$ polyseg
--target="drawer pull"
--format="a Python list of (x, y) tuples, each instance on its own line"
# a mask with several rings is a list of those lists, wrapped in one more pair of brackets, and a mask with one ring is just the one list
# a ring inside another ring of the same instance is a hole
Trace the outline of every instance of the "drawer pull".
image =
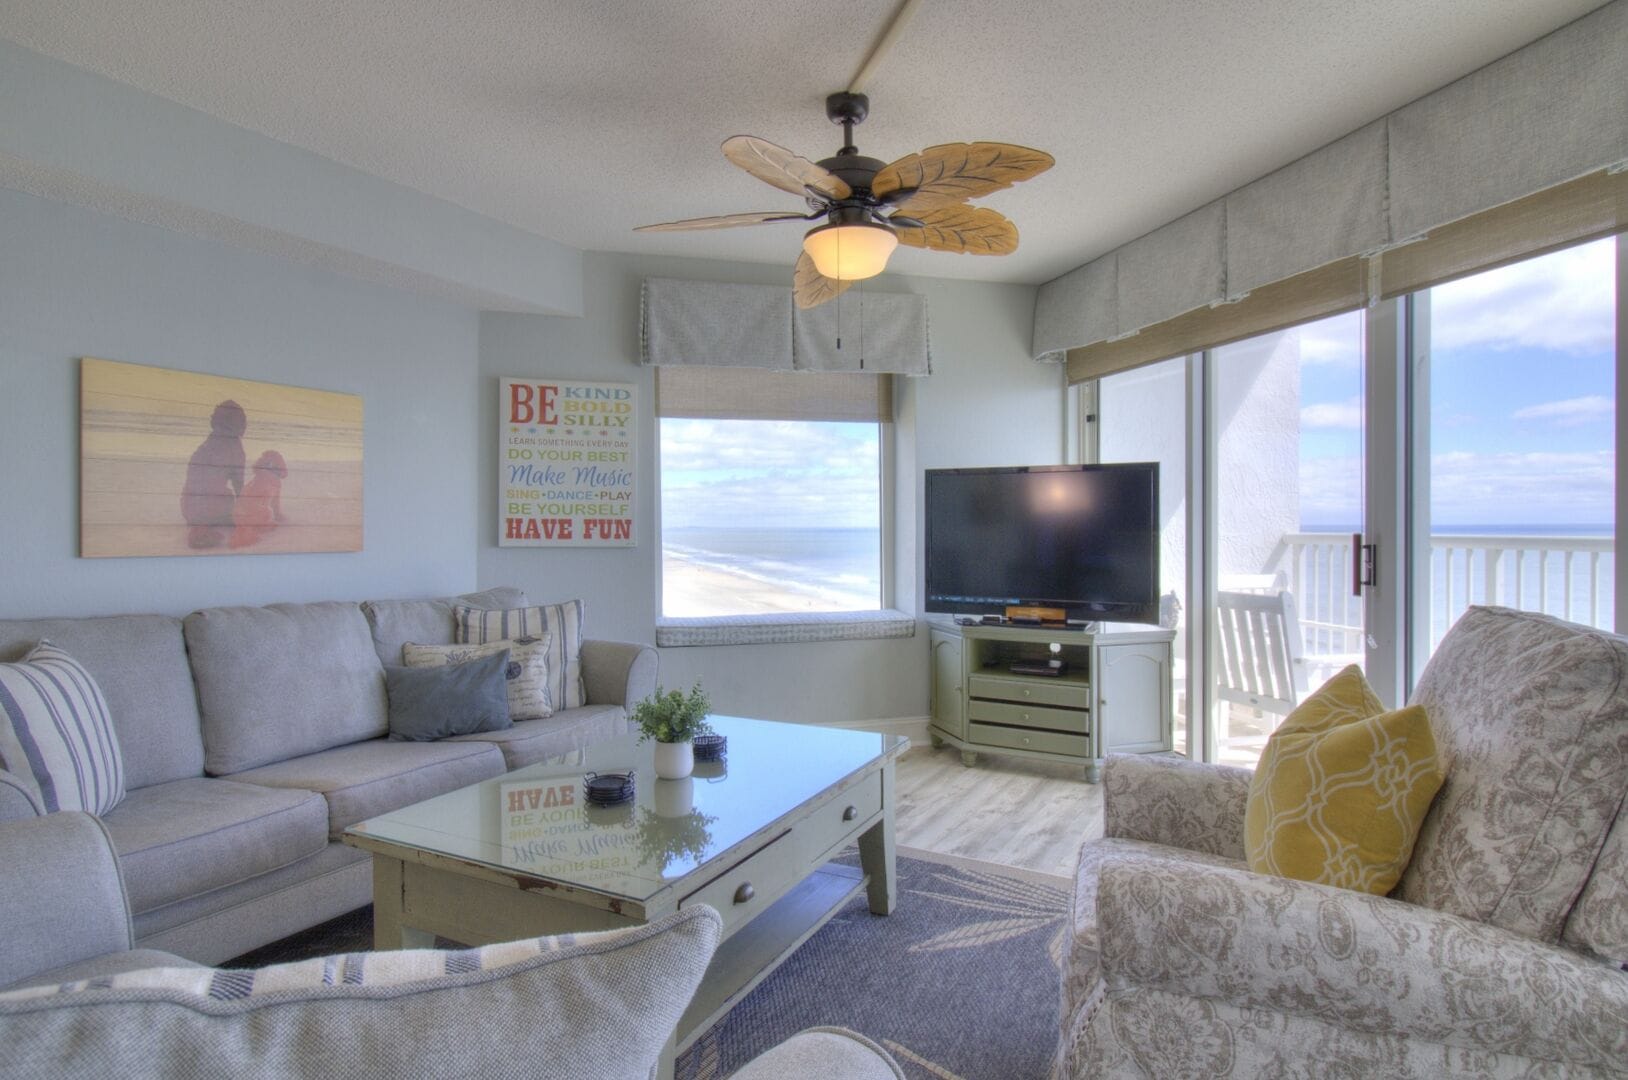
[(1025, 721), (1029, 721), (1031, 717), (1029, 713), (1023, 713), (1021, 718)]
[(851, 821), (856, 819), (858, 815), (857, 806), (849, 805), (844, 810), (842, 816), (842, 821)]
[(738, 887), (734, 894), (734, 903), (738, 905), (749, 902), (755, 895), (755, 891), (750, 882), (745, 882)]
[(1024, 688), (1022, 692), (1024, 697), (1027, 698), (1032, 695), (1032, 691), (1028, 688)]

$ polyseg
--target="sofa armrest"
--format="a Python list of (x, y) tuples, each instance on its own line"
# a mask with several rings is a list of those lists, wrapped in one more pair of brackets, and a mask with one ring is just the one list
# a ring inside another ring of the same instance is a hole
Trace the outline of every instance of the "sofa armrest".
[(0, 876), (0, 954), (0, 988), (39, 973), (109, 953), (131, 950), (133, 939), (126, 892), (113, 845), (99, 818), (78, 811), (66, 811), (0, 824), (0, 865), (8, 868)]
[(905, 1075), (895, 1061), (883, 1048), (864, 1036), (841, 1027), (816, 1027), (802, 1031), (760, 1055), (732, 1075), (730, 1080), (782, 1080), (793, 1077), (826, 1077), (844, 1080), (905, 1080)]
[(588, 703), (597, 705), (614, 704), (628, 708), (652, 694), (655, 688), (658, 662), (656, 650), (652, 646), (636, 643), (599, 640), (584, 640), (581, 649), (582, 670)]
[(1473, 920), (1365, 893), (1231, 869), (1182, 863), (1114, 860), (1100, 869), (1096, 907), (1103, 979), (1109, 993), (1140, 987), (1314, 1018), (1346, 1029), (1560, 1062), (1588, 1069), (1617, 1069), (1628, 1056), (1628, 976), (1609, 965)]
[(43, 815), (45, 811), (39, 800), (37, 787), (16, 774), (0, 768), (0, 822), (29, 819)]
[(1108, 755), (1104, 772), (1105, 836), (1146, 841), (1239, 860), (1245, 859), (1244, 818), (1252, 772), (1238, 767), (1197, 763), (1178, 758), (1137, 755)]

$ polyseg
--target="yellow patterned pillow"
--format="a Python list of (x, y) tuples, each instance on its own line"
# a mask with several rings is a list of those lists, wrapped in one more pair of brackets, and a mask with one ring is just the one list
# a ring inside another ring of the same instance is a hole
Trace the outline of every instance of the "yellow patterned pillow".
[(1387, 713), (1355, 664), (1343, 670), (1295, 709), (1271, 736), (1251, 782), (1245, 818), (1246, 853), (1250, 870), (1382, 895), (1393, 889), (1407, 865), (1422, 821), (1443, 779), (1438, 767), (1434, 740), (1424, 709), (1414, 705)]

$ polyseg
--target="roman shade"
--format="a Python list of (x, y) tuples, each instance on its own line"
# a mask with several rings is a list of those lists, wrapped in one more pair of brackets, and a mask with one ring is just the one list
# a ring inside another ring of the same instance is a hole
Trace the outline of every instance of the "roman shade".
[(1042, 286), (1036, 300), (1032, 348), (1036, 360), (1067, 354), (1070, 381), (1080, 381), (1313, 319), (1628, 227), (1628, 113), (1621, 88), (1628, 85), (1628, 0), (1615, 2), (1230, 194)]
[(658, 367), (697, 366), (809, 372), (857, 372), (925, 375), (931, 372), (926, 298), (911, 294), (872, 291), (863, 282), (833, 300), (809, 310), (795, 309), (790, 287), (650, 278), (643, 282), (641, 310), (641, 363)]
[(659, 368), (656, 373), (657, 416), (664, 418), (747, 419), (803, 421), (836, 421), (881, 423), (892, 422), (892, 380), (886, 375), (845, 372), (776, 372), (709, 366), (676, 366)]

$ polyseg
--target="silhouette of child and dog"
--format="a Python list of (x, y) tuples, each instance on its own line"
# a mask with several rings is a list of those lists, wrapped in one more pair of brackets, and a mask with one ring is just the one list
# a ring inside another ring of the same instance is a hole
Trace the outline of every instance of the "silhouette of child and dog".
[(189, 458), (180, 504), (182, 517), (188, 526), (187, 543), (192, 549), (212, 549), (225, 544), (234, 550), (255, 544), (283, 521), (280, 500), (281, 487), (288, 470), (280, 452), (266, 449), (257, 459), (246, 482), (243, 437), (247, 427), (246, 413), (234, 400), (224, 400), (215, 407), (211, 419), (211, 432)]

